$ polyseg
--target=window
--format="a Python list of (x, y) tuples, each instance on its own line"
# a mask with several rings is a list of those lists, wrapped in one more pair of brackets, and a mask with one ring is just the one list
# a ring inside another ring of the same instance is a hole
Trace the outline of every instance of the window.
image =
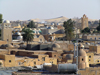
[(9, 60), (9, 62), (10, 64), (11, 60)]
[(40, 39), (40, 41), (41, 43), (42, 39)]
[(95, 39), (96, 41), (96, 36)]
[(88, 57), (91, 58), (91, 56)]
[(56, 55), (53, 56), (56, 57)]
[(34, 65), (36, 65), (36, 62), (34, 62)]
[(83, 62), (83, 57), (82, 60)]
[(99, 60), (96, 61), (99, 62)]
[(91, 61), (90, 58), (89, 61)]
[(84, 49), (82, 46), (81, 49)]
[(42, 57), (42, 61), (45, 61), (45, 57)]
[(53, 60), (52, 62), (49, 62), (53, 64)]
[(21, 62), (19, 62), (18, 65), (21, 65)]

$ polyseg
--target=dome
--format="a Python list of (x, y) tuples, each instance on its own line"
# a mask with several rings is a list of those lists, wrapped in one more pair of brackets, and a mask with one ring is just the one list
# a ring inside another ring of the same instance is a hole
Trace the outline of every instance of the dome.
[(4, 47), (9, 47), (7, 46), (12, 47), (14, 46), (10, 44), (8, 44), (10, 45), (6, 44), (1, 45), (2, 49)]
[(52, 45), (52, 48), (60, 48), (60, 45), (56, 43)]
[(72, 60), (73, 58), (73, 54), (69, 54), (67, 56), (66, 54), (66, 58), (69, 60)]
[(81, 49), (84, 49), (84, 45), (83, 44), (79, 44), (78, 47), (79, 51)]
[(21, 33), (19, 32), (17, 32), (13, 35), (21, 35)]
[(9, 47), (13, 47), (13, 45), (9, 44)]
[(48, 33), (50, 35), (53, 33)]
[(26, 46), (27, 45), (24, 44), (20, 45), (20, 48), (26, 48)]
[(78, 56), (87, 56), (86, 52), (82, 49), (78, 51)]
[(49, 29), (54, 29), (54, 28), (50, 26), (51, 27), (46, 28)]
[(9, 20), (5, 20), (4, 23), (10, 23), (10, 21)]
[(19, 36), (18, 35), (17, 40), (22, 40), (23, 38), (23, 36)]
[(21, 46), (17, 45), (14, 45), (15, 48), (19, 48)]

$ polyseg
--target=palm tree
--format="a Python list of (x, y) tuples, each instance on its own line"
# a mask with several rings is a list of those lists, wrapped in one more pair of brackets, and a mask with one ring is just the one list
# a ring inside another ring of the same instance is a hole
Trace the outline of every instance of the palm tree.
[(34, 36), (33, 31), (28, 28), (24, 28), (23, 27), (22, 32), (24, 32), (22, 36), (23, 36), (23, 40), (27, 42), (28, 45), (28, 42), (33, 40), (34, 38)]
[(74, 28), (73, 24), (74, 26), (74, 20), (73, 22), (70, 18), (69, 20), (65, 21), (63, 24), (65, 32), (65, 34), (68, 41), (69, 39), (69, 44), (70, 42), (74, 37), (74, 33), (73, 26)]

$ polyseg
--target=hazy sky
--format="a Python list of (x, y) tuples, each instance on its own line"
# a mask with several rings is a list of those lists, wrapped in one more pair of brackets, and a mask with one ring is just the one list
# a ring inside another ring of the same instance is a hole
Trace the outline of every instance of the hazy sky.
[(0, 13), (4, 14), (3, 15), (3, 19), (8, 20), (26, 20), (38, 18), (43, 19), (55, 18), (57, 17), (64, 16), (68, 18), (79, 17), (79, 18), (83, 16), (83, 14), (86, 14), (88, 18), (95, 19), (100, 19), (100, 0), (0, 0)]

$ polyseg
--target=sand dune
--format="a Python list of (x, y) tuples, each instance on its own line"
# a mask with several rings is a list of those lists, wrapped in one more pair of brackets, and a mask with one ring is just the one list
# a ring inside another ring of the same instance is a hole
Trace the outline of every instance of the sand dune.
[(45, 21), (50, 22), (60, 22), (67, 21), (69, 19), (63, 16), (62, 16), (60, 17), (59, 17), (51, 19), (45, 19)]
[[(67, 21), (69, 18), (62, 16), (60, 17), (49, 19), (41, 19), (35, 18), (37, 19), (30, 19), (33, 20), (35, 22), (40, 22), (44, 21), (49, 22), (57, 22), (55, 23)], [(81, 22), (81, 19), (79, 18), (72, 18), (73, 21), (76, 21)], [(99, 21), (96, 19), (88, 19), (88, 21)]]

